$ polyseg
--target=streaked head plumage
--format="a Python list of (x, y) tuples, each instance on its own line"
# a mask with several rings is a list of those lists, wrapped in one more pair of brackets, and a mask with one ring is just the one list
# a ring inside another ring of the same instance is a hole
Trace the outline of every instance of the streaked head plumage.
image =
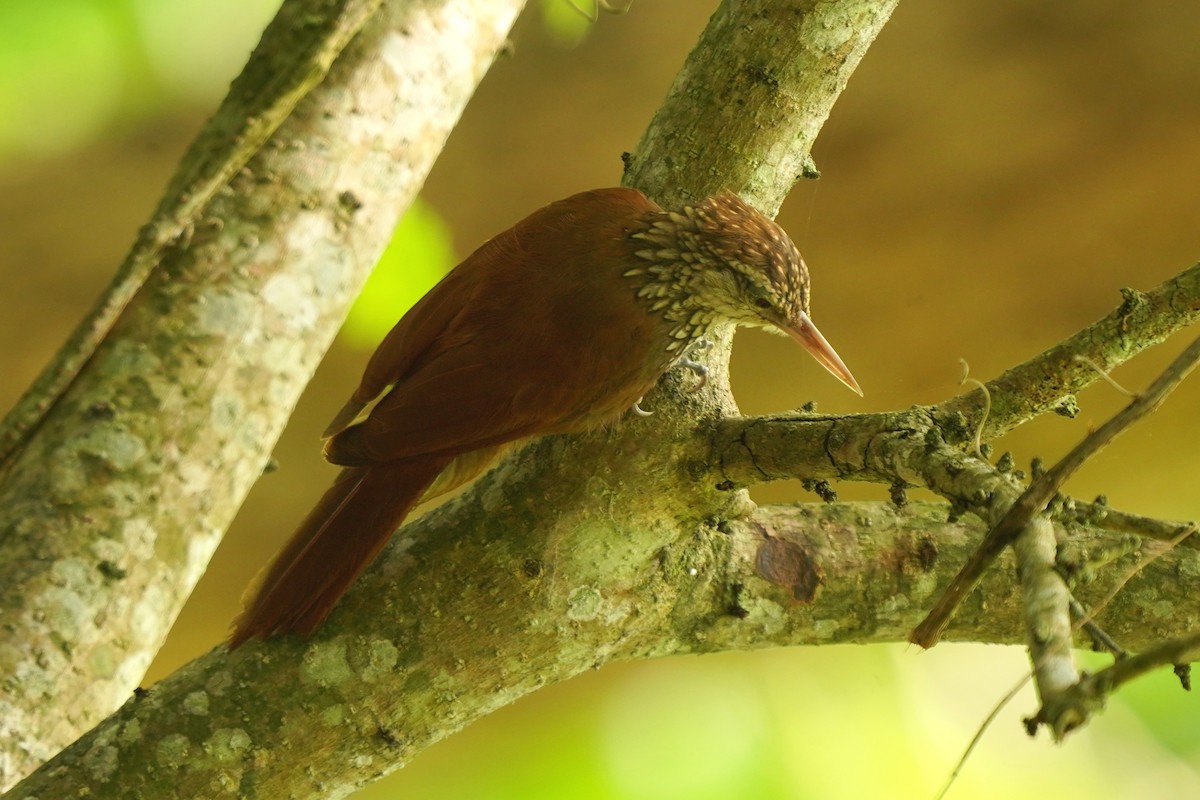
[[(649, 217), (645, 228), (632, 234), (639, 244), (647, 245), (634, 253), (647, 264), (628, 275), (643, 274), (654, 287), (645, 290), (665, 299), (668, 295), (690, 308), (705, 307), (719, 317), (744, 325), (783, 329), (809, 311), (809, 272), (797, 248), (779, 225), (733, 194), (725, 191), (683, 208), (654, 213)], [(670, 310), (665, 302), (660, 308)]]
[(638, 266), (626, 270), (623, 275), (637, 282), (637, 294), (670, 325), (666, 350), (681, 354), (687, 343), (701, 336), (720, 319), (791, 336), (842, 382), (861, 395), (857, 382), (809, 317), (809, 271), (797, 248), (780, 226), (732, 193), (723, 192), (679, 209), (652, 212), (631, 235)]

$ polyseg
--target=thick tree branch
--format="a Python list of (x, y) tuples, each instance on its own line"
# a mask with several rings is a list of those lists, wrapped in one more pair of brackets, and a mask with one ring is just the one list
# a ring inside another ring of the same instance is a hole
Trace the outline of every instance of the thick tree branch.
[(811, 155), (813, 143), (855, 68), (899, 1), (781, 2), (777, 0), (738, 0), (721, 4), (677, 76), (675, 82), (626, 166), (625, 184), (643, 189), (665, 205), (673, 206), (730, 188), (773, 217), (793, 185), (803, 178), (817, 178)]
[[(162, 211), (136, 247), (151, 247), (175, 223), (194, 230), (171, 245), (107, 337), (17, 456), (0, 486), (0, 668), (6, 683), (0, 697), (0, 785), (7, 786), (118, 707), (136, 686), (248, 490), (260, 474), (286, 419), (402, 212), (416, 193), (475, 86), (502, 45), (520, 3), (494, 0), (419, 0), (386, 4), (338, 59), (326, 80), (305, 96), (267, 144), (207, 206), (194, 226), (187, 221), (195, 211)], [(231, 162), (223, 149), (200, 145), (196, 156), (220, 161), (183, 165), (180, 175), (202, 176), (173, 184), (175, 192), (201, 184), (209, 196)], [(287, 4), (272, 31), (287, 35), (289, 26), (338, 32), (346, 30)], [(286, 61), (288, 37), (259, 46)], [(191, 209), (190, 198), (166, 198), (163, 209)], [(254, 136), (238, 134), (240, 158), (248, 155)], [(330, 45), (309, 69), (337, 52)]]
[(185, 242), (194, 232), (203, 210), (260, 148), (307, 93), (325, 77), (331, 65), (375, 11), (381, 0), (293, 0), (281, 8), (225, 99), (188, 150), (152, 219), (146, 224), (110, 287), (73, 333), (66, 344), (0, 424), (0, 476), (11, 464), (14, 457), (91, 357), (173, 242)]
[[(850, 642), (861, 643), (894, 641), (903, 619), (915, 619), (986, 529), (970, 516), (947, 524), (944, 503), (911, 502), (899, 510), (888, 502), (779, 505), (759, 508), (747, 519), (730, 523), (731, 551), (728, 584), (739, 588), (728, 618), (714, 616), (712, 629), (723, 631), (717, 649), (774, 645)], [(1020, 588), (1011, 580), (1016, 561), (1008, 552), (1001, 558), (1006, 569), (992, 570), (946, 632), (951, 640), (1020, 644), (1026, 643)], [(1200, 554), (1179, 550), (1148, 563), (1141, 580), (1124, 587), (1119, 599), (1120, 612), (1105, 614), (1105, 628), (1135, 650), (1150, 647), (1160, 638), (1188, 631), (1186, 619), (1146, 624), (1153, 605), (1172, 574), (1200, 562)], [(1159, 551), (1161, 544), (1149, 543), (1101, 566), (1080, 593), (1086, 606), (1094, 605), (1127, 580), (1128, 570), (1143, 560), (1143, 550)], [(1102, 553), (1113, 547), (1115, 537), (1105, 531), (1078, 531), (1076, 543), (1082, 551)], [(1167, 587), (1172, 600), (1191, 606), (1186, 586)], [(702, 641), (713, 641), (710, 630)], [(870, 538), (858, 533), (870, 529)]]
[[(16, 790), (13, 798), (52, 797), (75, 776), (87, 774), (92, 797), (337, 796), (406, 762), (430, 744), (525, 693), (617, 659), (783, 645), (899, 641), (985, 531), (973, 519), (947, 525), (943, 504), (911, 503), (901, 512), (885, 502), (767, 507), (732, 521), (694, 518), (666, 539), (636, 511), (619, 504), (602, 513), (594, 499), (613, 496), (625, 475), (604, 469), (591, 486), (558, 492), (545, 500), (556, 505), (580, 492), (593, 498), (590, 510), (575, 502), (550, 533), (528, 527), (542, 503), (527, 494), (541, 484), (537, 462), (551, 455), (577, 455), (586, 443), (543, 441), (502, 474), (487, 475), (477, 491), (403, 529), (401, 542), (354, 588), (327, 628), (309, 641), (288, 637), (227, 653), (220, 647), (130, 701), (115, 715)], [(1200, 600), (1170, 577), (1200, 568), (1200, 553), (1180, 550), (1153, 564), (1119, 601), (1120, 611), (1104, 625), (1134, 648), (1149, 646), (1156, 636), (1182, 634)], [(1019, 595), (1008, 576), (993, 570), (947, 632), (952, 639), (1017, 643), (1024, 636)], [(1086, 588), (1089, 604), (1122, 577), (1132, 553)], [(615, 449), (633, 447), (642, 433), (632, 424), (609, 442)], [(1104, 536), (1083, 534), (1086, 545), (1103, 549)]]

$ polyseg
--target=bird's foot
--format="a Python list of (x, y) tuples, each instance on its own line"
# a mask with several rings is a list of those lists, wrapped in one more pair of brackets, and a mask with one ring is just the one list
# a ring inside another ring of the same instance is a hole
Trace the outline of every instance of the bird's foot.
[(698, 377), (698, 382), (691, 390), (692, 392), (699, 391), (708, 383), (709, 370), (707, 366), (689, 357), (690, 354), (702, 354), (713, 347), (713, 342), (706, 338), (698, 338), (685, 351), (684, 355), (679, 359), (678, 364), (694, 373)]
[[(706, 385), (709, 374), (709, 367), (689, 357), (690, 354), (701, 354), (711, 349), (715, 344), (707, 338), (700, 338), (693, 341), (684, 351), (684, 353), (675, 364), (693, 372), (698, 378), (697, 384), (689, 391), (698, 391)], [(652, 416), (653, 412), (644, 410), (640, 405), (643, 398), (639, 398), (632, 406), (632, 410), (637, 416), (644, 417)]]

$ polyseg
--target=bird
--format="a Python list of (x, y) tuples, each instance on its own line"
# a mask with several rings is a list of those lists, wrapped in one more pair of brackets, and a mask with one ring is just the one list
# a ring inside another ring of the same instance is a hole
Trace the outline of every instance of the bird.
[(723, 321), (789, 335), (836, 378), (861, 396), (858, 382), (810, 319), (810, 275), (800, 252), (780, 226), (728, 190), (666, 210), (632, 187), (587, 190), (543, 207), (476, 249), (401, 317), (370, 358), (358, 387), (323, 433), (325, 458), (343, 469), (265, 572), (234, 626), (229, 646), (286, 633), (309, 635), (319, 627), (356, 578), (370, 564), (416, 505), (461, 485), (485, 472), (503, 453), (537, 436), (590, 431), (611, 424), (634, 407), (672, 365), (690, 363), (687, 350)]

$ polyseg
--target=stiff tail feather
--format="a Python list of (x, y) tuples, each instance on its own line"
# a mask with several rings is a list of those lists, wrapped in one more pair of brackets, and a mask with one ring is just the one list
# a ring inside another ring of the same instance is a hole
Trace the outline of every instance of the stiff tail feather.
[(344, 469), (300, 525), (282, 552), (276, 557), (253, 598), (236, 621), (229, 643), (233, 649), (253, 638), (267, 638), (278, 633), (295, 632), (310, 634), (322, 623), (358, 575), (370, 564), (451, 458), (440, 456), (430, 456)]

